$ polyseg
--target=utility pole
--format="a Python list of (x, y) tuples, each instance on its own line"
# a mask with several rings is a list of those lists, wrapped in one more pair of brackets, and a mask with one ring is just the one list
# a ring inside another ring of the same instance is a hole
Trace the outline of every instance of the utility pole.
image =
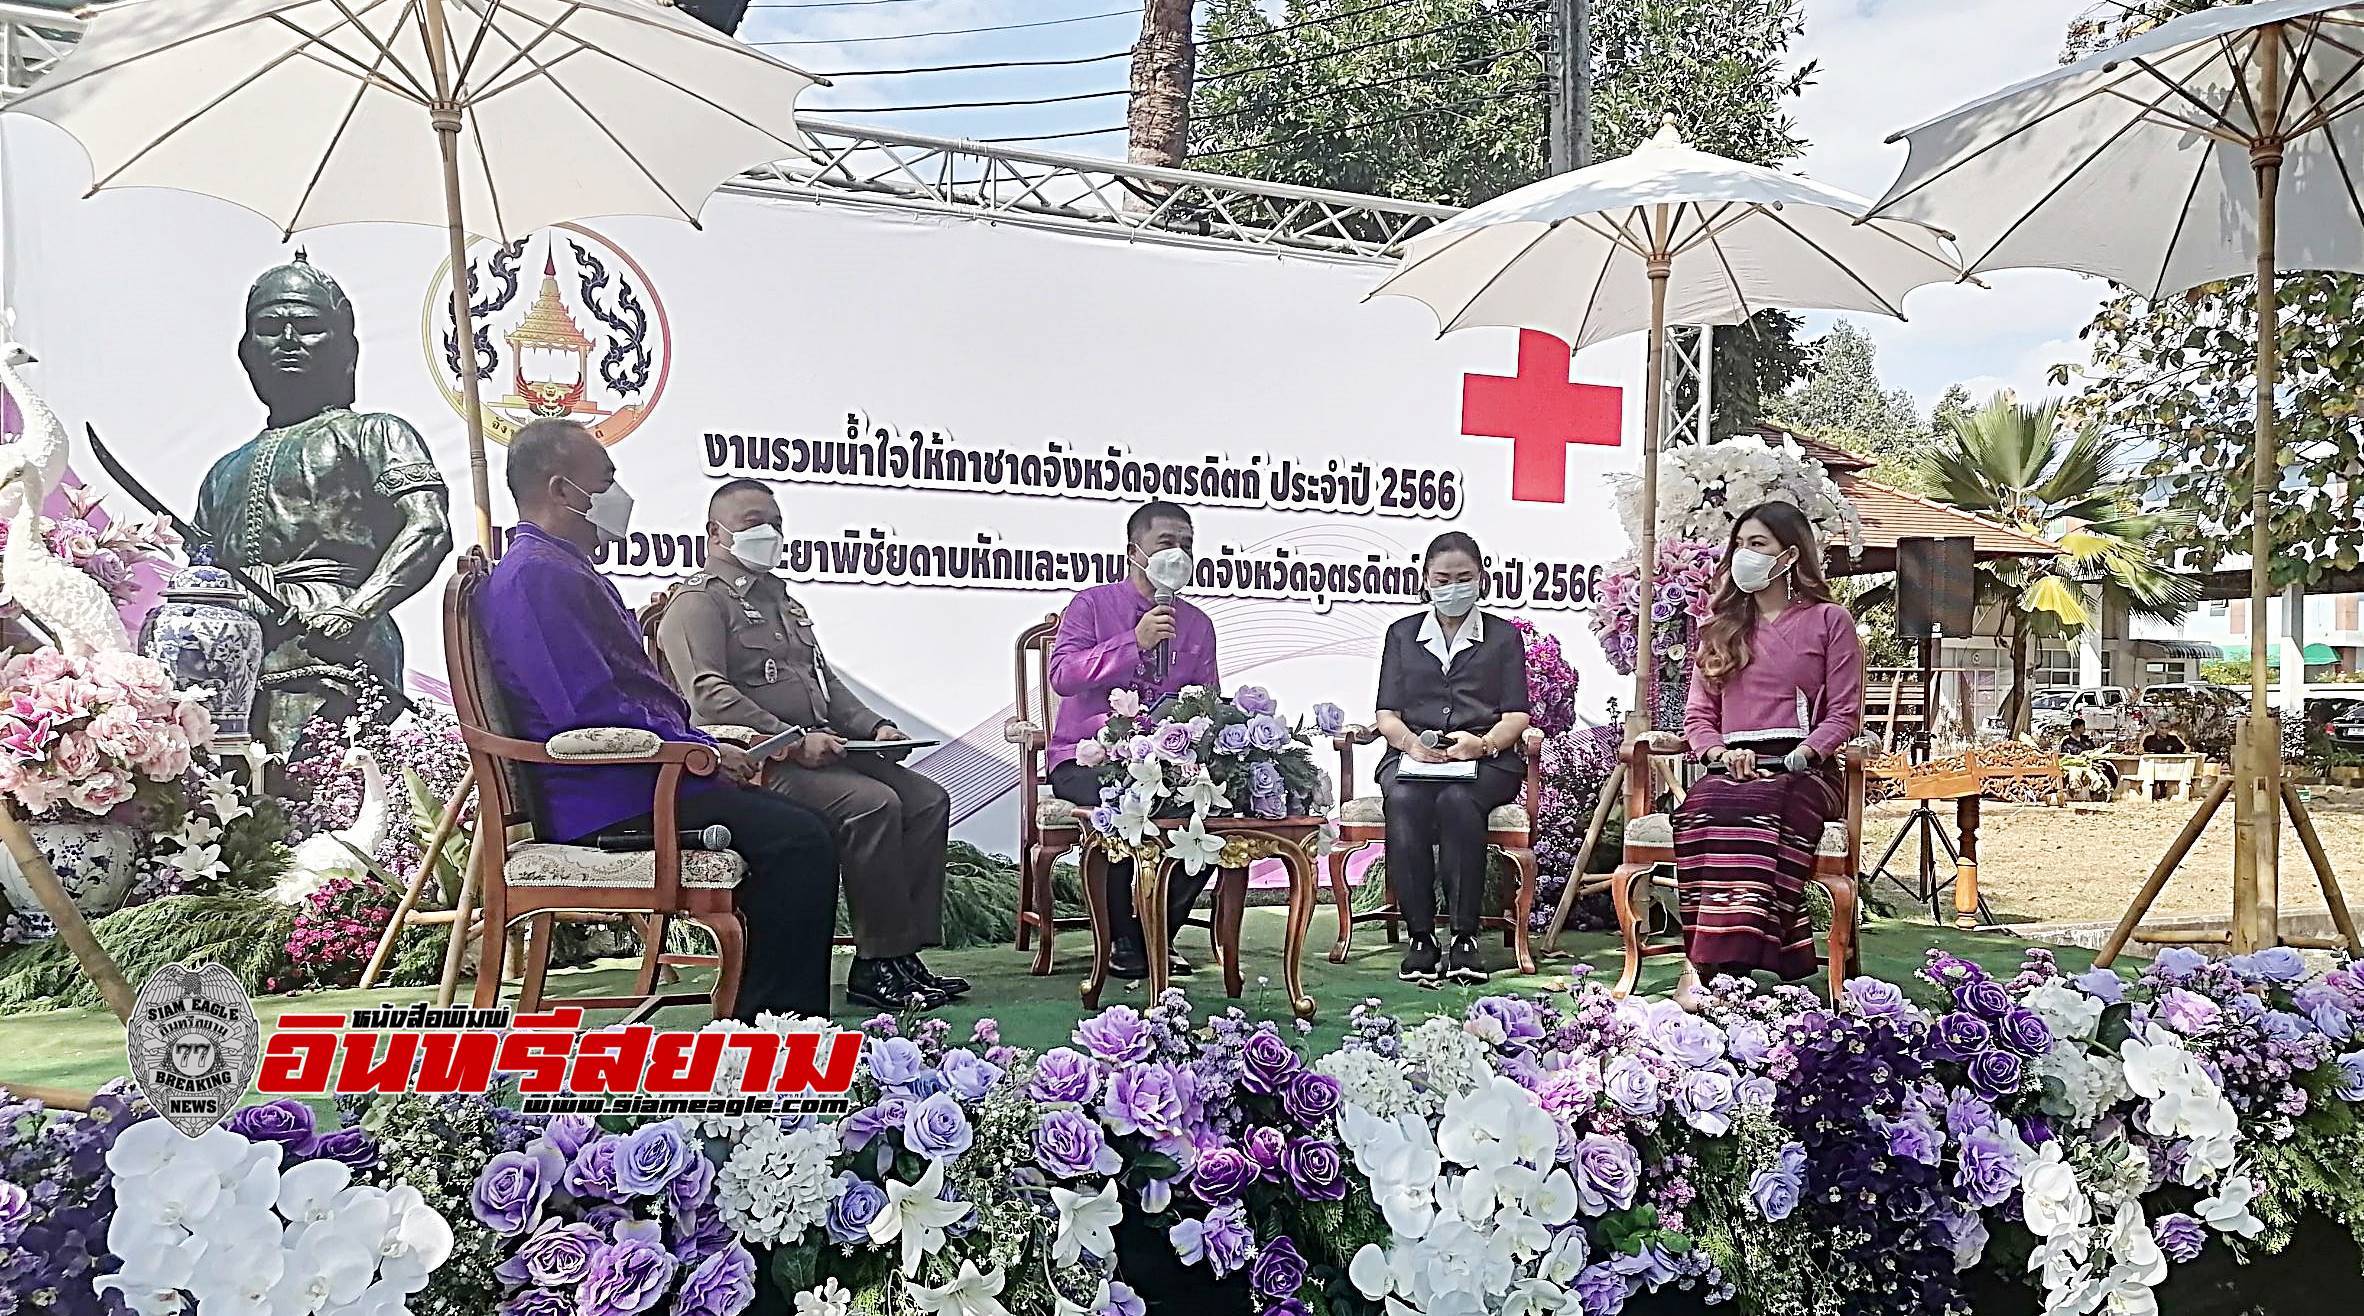
[(1552, 173), (1565, 173), (1591, 164), (1590, 95), (1590, 51), (1589, 14), (1590, 0), (1551, 0), (1548, 71), (1550, 112), (1550, 152)]
[(1140, 39), (1133, 53), (1128, 114), (1129, 158), (1131, 163), (1170, 168), (1181, 168), (1188, 151), (1189, 107), (1195, 67), (1192, 0), (1145, 0)]

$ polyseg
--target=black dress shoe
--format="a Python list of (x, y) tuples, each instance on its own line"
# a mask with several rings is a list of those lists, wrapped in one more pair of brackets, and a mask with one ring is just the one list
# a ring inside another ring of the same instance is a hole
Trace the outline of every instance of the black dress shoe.
[(1192, 977), (1195, 973), (1195, 966), (1177, 950), (1169, 948), (1168, 955), (1168, 968), (1170, 978)]
[(964, 978), (936, 974), (928, 968), (916, 953), (903, 958), (899, 961), (906, 975), (950, 998), (958, 998), (967, 994), (972, 990), (972, 984)]
[(1112, 944), (1108, 970), (1112, 976), (1123, 979), (1139, 979), (1148, 977), (1148, 965), (1144, 946), (1140, 941), (1127, 938), (1119, 938)]
[(1433, 938), (1414, 935), (1402, 960), (1398, 975), (1399, 981), (1432, 988), (1439, 986), (1440, 976), (1441, 951)]
[(1490, 977), (1481, 964), (1479, 951), (1474, 938), (1467, 935), (1455, 935), (1446, 957), (1445, 978), (1455, 983), (1482, 984)]
[(945, 1005), (952, 998), (903, 972), (897, 961), (857, 958), (849, 971), (845, 992), (848, 1003), (889, 1013), (923, 1012)]

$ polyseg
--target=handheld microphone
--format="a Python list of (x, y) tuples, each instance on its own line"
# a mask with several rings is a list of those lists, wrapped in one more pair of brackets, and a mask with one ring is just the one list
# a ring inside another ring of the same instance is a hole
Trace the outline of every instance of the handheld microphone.
[(1420, 733), (1418, 740), (1423, 747), (1432, 750), (1440, 749), (1444, 742), (1443, 734), (1436, 730), (1428, 730)]
[[(1159, 642), (1150, 655), (1150, 674), (1153, 681), (1162, 684), (1170, 675), (1172, 663), (1172, 640)], [(1174, 590), (1160, 586), (1153, 593), (1153, 606), (1161, 608), (1171, 608), (1177, 598)]]
[[(732, 846), (732, 834), (726, 826), (710, 825), (701, 829), (684, 830), (679, 833), (679, 843), (682, 849), (713, 851), (727, 850)], [(655, 835), (649, 832), (625, 832), (603, 835), (597, 838), (596, 845), (601, 851), (626, 852), (647, 851), (655, 848)]]

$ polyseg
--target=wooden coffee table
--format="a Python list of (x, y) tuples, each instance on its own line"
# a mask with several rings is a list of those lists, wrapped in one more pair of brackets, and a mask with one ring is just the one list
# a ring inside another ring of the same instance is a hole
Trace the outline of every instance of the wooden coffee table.
[[(1283, 984), (1295, 1015), (1310, 1018), (1317, 1005), (1302, 989), (1302, 954), (1315, 907), (1319, 850), (1328, 819), (1321, 817), (1268, 818), (1209, 818), (1204, 830), (1226, 839), (1215, 886), (1214, 928), (1229, 998), (1242, 995), (1240, 939), (1249, 864), (1268, 858), (1281, 860), (1289, 881), (1289, 917), (1284, 947)], [(1136, 864), (1135, 903), (1143, 927), (1151, 998), (1163, 992), (1169, 981), (1166, 885), (1178, 861), (1169, 857), (1161, 835), (1184, 826), (1185, 819), (1157, 820), (1161, 834), (1137, 846), (1084, 829), (1081, 873), (1094, 936), (1093, 965), (1080, 994), (1087, 1008), (1097, 1008), (1108, 971), (1113, 940), (1106, 887), (1110, 862), (1130, 860)]]

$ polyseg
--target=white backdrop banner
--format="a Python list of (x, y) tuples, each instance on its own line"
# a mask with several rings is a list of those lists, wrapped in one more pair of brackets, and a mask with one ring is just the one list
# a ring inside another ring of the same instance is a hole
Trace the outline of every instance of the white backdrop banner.
[[(720, 195), (705, 210), (706, 229), (632, 218), (543, 231), (506, 250), (480, 242), (471, 254), (480, 373), (493, 449), (496, 525), (511, 520), (498, 443), (535, 415), (569, 414), (596, 429), (638, 501), (634, 535), (603, 563), (633, 604), (702, 563), (704, 504), (720, 481), (745, 475), (774, 485), (789, 523), (784, 573), (815, 617), (833, 662), (917, 733), (949, 742), (919, 765), (951, 787), (979, 842), (1008, 848), (1007, 799), (1017, 773), (999, 728), (1013, 710), (1013, 640), (1077, 589), (1121, 574), (1126, 514), (1151, 496), (1195, 508), (1201, 566), (1195, 598), (1217, 621), (1225, 681), (1268, 685), (1294, 714), (1323, 699), (1370, 714), (1380, 633), (1417, 603), (1417, 555), (1437, 532), (1470, 531), (1490, 558), (1490, 608), (1555, 631), (1584, 671), (1584, 704), (1595, 717), (1617, 689), (1584, 616), (1606, 567), (1628, 548), (1603, 477), (1636, 466), (1642, 395), (1638, 337), (1580, 355), (1542, 334), (1475, 329), (1438, 341), (1427, 309), (1397, 298), (1359, 304), (1383, 272), (1371, 266), (1247, 249), (1216, 250), (957, 218), (896, 207)], [(234, 356), (248, 284), (292, 251), (256, 216), (209, 198), (154, 190), (83, 197), (89, 170), (76, 145), (45, 124), (4, 121), (6, 284), (20, 339), (41, 358), (29, 374), (78, 436), (88, 420), (155, 492), (185, 511), (211, 462), (257, 434), (264, 416)], [(359, 408), (402, 415), (426, 436), (452, 489), (454, 531), (465, 545), (471, 524), (444, 236), (427, 228), (354, 224), (298, 239), (354, 300), (361, 337)], [(401, 609), (414, 687), (443, 690), (438, 587)], [(85, 454), (76, 473), (104, 484)]]

